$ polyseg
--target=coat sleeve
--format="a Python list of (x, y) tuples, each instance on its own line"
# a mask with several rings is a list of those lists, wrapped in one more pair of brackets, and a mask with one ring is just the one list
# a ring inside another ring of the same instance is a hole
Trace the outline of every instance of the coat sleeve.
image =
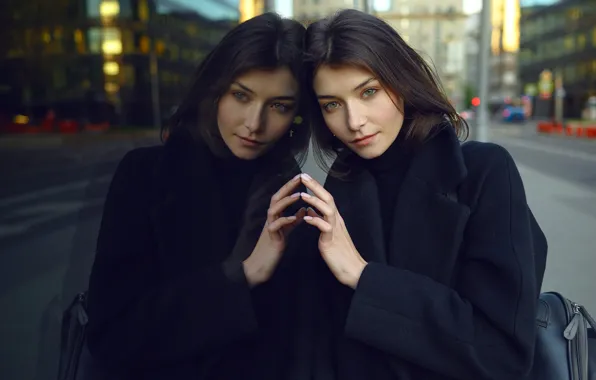
[(351, 337), (418, 366), (453, 379), (508, 380), (525, 378), (532, 366), (535, 338), (535, 316), (537, 291), (533, 258), (532, 236), (529, 211), (521, 178), (512, 158), (504, 149), (499, 147), (483, 171), (485, 175), (478, 200), (466, 228), (461, 262), (462, 266), (453, 288), (448, 287), (429, 278), (409, 271), (376, 263), (369, 263), (363, 272), (353, 296), (345, 328), (347, 336)]
[(162, 279), (157, 258), (157, 245), (151, 227), (147, 195), (152, 169), (142, 168), (148, 166), (146, 152), (135, 150), (126, 155), (117, 168), (106, 199), (98, 240), (96, 256), (89, 283), (89, 318), (87, 342), (91, 353), (100, 360), (111, 366), (129, 368), (157, 365), (164, 362), (181, 360), (218, 347), (256, 330), (257, 323), (252, 304), (252, 298), (240, 262), (230, 262), (205, 266), (192, 273), (173, 279)]

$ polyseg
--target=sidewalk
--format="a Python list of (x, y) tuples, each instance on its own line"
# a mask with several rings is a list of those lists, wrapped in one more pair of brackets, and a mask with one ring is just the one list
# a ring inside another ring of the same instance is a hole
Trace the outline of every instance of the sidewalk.
[(524, 166), (519, 166), (524, 182), (529, 203), (535, 216), (546, 235), (549, 245), (549, 252), (545, 277), (542, 291), (555, 290), (585, 306), (589, 310), (596, 310), (596, 295), (593, 291), (594, 279), (593, 268), (596, 268), (596, 249), (594, 243), (594, 235), (596, 231), (596, 190), (585, 187), (544, 174)]

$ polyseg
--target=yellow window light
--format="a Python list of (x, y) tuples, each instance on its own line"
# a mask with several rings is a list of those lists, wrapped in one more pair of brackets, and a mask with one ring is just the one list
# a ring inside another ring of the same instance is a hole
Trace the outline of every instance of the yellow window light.
[(120, 6), (118, 1), (116, 0), (105, 0), (100, 4), (99, 11), (100, 15), (103, 17), (107, 18), (114, 17), (120, 14)]
[(120, 67), (118, 63), (116, 62), (105, 62), (103, 66), (103, 70), (106, 75), (118, 75), (120, 71)]

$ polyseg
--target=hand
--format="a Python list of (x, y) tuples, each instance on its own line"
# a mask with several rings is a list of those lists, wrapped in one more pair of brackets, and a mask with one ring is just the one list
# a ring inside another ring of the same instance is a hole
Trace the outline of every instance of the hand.
[(325, 190), (323, 186), (307, 174), (301, 174), (302, 181), (307, 188), (313, 192), (314, 196), (301, 192), (301, 198), (307, 203), (319, 211), (320, 215), (312, 208), (308, 208), (307, 215), (303, 218), (305, 222), (318, 228), (321, 232), (318, 243), (319, 250), (326, 263), (338, 281), (345, 285), (355, 289), (362, 273), (367, 263), (361, 256), (354, 245), (343, 220), (337, 209), (331, 194)]
[(294, 216), (283, 217), (282, 212), (289, 206), (300, 199), (300, 193), (289, 194), (300, 184), (300, 176), (298, 175), (284, 185), (277, 193), (272, 196), (267, 215), (267, 220), (259, 239), (252, 253), (243, 263), (243, 268), (249, 284), (252, 287), (265, 282), (269, 280), (281, 258), (286, 246), (287, 235), (301, 222), (306, 214), (306, 210), (302, 207)]

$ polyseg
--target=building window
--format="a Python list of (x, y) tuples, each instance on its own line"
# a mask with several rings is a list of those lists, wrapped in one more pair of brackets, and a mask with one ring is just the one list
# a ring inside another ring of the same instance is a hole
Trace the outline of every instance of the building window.
[(133, 33), (132, 31), (128, 30), (122, 30), (122, 40), (123, 52), (126, 53), (133, 53), (136, 51), (134, 38)]
[(140, 0), (138, 4), (138, 12), (139, 20), (143, 21), (147, 21), (149, 18), (149, 8), (147, 2), (147, 0)]
[(93, 18), (98, 18), (100, 15), (100, 4), (103, 0), (86, 0), (86, 12), (88, 17)]
[(122, 53), (122, 37), (119, 29), (114, 27), (109, 27), (103, 28), (93, 27), (88, 30), (88, 42), (89, 52), (98, 54), (101, 53), (108, 55), (116, 55)]
[(123, 17), (131, 18), (133, 15), (133, 10), (131, 2), (131, 0), (119, 0), (120, 6), (120, 15)]
[(88, 47), (89, 52), (94, 53), (100, 53), (101, 51), (101, 28), (90, 28), (87, 33)]
[(120, 13), (120, 4), (118, 0), (104, 0), (100, 3), (99, 10), (100, 16), (103, 18), (109, 19), (118, 17)]
[(86, 13), (89, 18), (115, 18), (120, 16), (131, 17), (132, 13), (131, 0), (85, 0), (86, 4)]
[(586, 38), (585, 34), (581, 34), (577, 36), (577, 48), (579, 51), (583, 51), (585, 49), (586, 45)]
[(575, 49), (575, 39), (572, 37), (574, 36), (566, 36), (564, 40), (565, 51), (569, 52), (573, 52)]

